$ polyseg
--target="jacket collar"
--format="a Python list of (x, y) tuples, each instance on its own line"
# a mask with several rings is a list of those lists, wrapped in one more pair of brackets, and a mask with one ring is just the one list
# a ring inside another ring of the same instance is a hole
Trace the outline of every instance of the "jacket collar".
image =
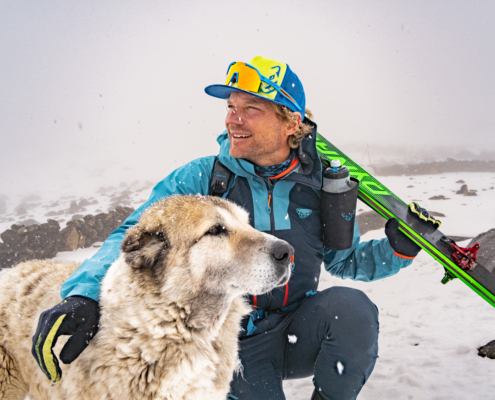
[[(316, 137), (317, 135), (316, 124), (305, 117), (305, 122), (312, 125), (313, 129), (310, 135), (302, 141), (297, 150), (297, 154), (299, 159), (299, 164), (294, 170), (283, 179), (289, 181), (298, 182), (317, 189), (320, 189), (322, 185), (321, 163), (316, 148)], [(247, 178), (263, 179), (255, 174), (254, 165), (246, 160), (233, 158), (229, 153), (230, 145), (227, 131), (225, 131), (216, 139), (220, 145), (219, 160), (229, 169), (235, 174)]]

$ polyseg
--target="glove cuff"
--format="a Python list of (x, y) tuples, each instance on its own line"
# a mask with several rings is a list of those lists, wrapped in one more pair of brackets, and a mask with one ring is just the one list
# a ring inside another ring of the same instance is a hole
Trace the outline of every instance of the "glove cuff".
[(413, 259), (417, 256), (406, 256), (397, 252), (396, 250), (393, 254), (401, 258), (406, 259)]

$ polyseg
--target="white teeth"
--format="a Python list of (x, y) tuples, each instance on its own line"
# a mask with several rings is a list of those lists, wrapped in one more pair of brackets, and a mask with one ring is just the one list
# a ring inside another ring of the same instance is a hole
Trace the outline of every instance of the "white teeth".
[(235, 138), (246, 138), (252, 136), (250, 135), (234, 135)]

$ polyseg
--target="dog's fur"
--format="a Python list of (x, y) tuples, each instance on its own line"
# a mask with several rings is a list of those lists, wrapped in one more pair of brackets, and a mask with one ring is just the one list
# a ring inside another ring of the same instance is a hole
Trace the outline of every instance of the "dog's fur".
[[(62, 380), (54, 385), (44, 375), (31, 354), (32, 338), (41, 312), (61, 302), (59, 291), (62, 283), (77, 268), (77, 264), (52, 261), (33, 261), (20, 264), (0, 278), (0, 399), (21, 400), (27, 395), (33, 400), (75, 399), (79, 400), (128, 399), (144, 400), (213, 399), (225, 400), (237, 364), (238, 336), (241, 317), (250, 311), (243, 298), (246, 293), (261, 294), (287, 282), (290, 274), (289, 262), (277, 256), (277, 249), (293, 251), (288, 244), (249, 226), (247, 213), (239, 207), (225, 200), (207, 196), (172, 196), (155, 204), (145, 211), (136, 225), (127, 231), (119, 259), (111, 266), (102, 283), (100, 299), (101, 315), (99, 331), (81, 355), (70, 365), (61, 364)], [(67, 338), (61, 337), (54, 350), (58, 355)]]

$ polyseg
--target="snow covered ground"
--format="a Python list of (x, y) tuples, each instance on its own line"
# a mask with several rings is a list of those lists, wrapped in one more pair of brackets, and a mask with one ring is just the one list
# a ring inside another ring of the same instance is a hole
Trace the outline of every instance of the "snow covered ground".
[[(380, 322), (379, 357), (374, 372), (359, 396), (361, 400), (432, 399), (436, 400), (493, 399), (495, 395), (495, 361), (477, 356), (477, 348), (495, 339), (495, 310), (460, 281), (456, 280), (444, 286), (440, 282), (443, 276), (443, 267), (422, 251), (412, 265), (395, 276), (375, 283), (364, 283), (334, 278), (323, 270), (320, 289), (338, 285), (356, 288), (365, 292), (380, 310)], [(417, 200), (429, 210), (444, 213), (442, 231), (449, 235), (471, 237), (495, 227), (495, 188), (495, 173), (452, 173), (448, 174), (407, 177), (382, 177), (381, 181), (406, 201)], [(311, 379), (284, 382), (287, 400), (302, 400), (309, 399), (313, 389)], [(72, 252), (59, 253), (56, 259), (81, 261), (95, 253), (97, 246)], [(462, 185), (456, 182), (462, 179), (472, 189), (477, 190), (478, 196), (468, 197), (454, 194)], [(383, 231), (371, 231), (361, 237), (363, 241), (385, 237)], [(443, 195), (450, 200), (428, 200), (431, 196)], [(361, 212), (369, 209), (361, 203), (357, 203)], [(97, 198), (102, 205), (103, 199)]]

